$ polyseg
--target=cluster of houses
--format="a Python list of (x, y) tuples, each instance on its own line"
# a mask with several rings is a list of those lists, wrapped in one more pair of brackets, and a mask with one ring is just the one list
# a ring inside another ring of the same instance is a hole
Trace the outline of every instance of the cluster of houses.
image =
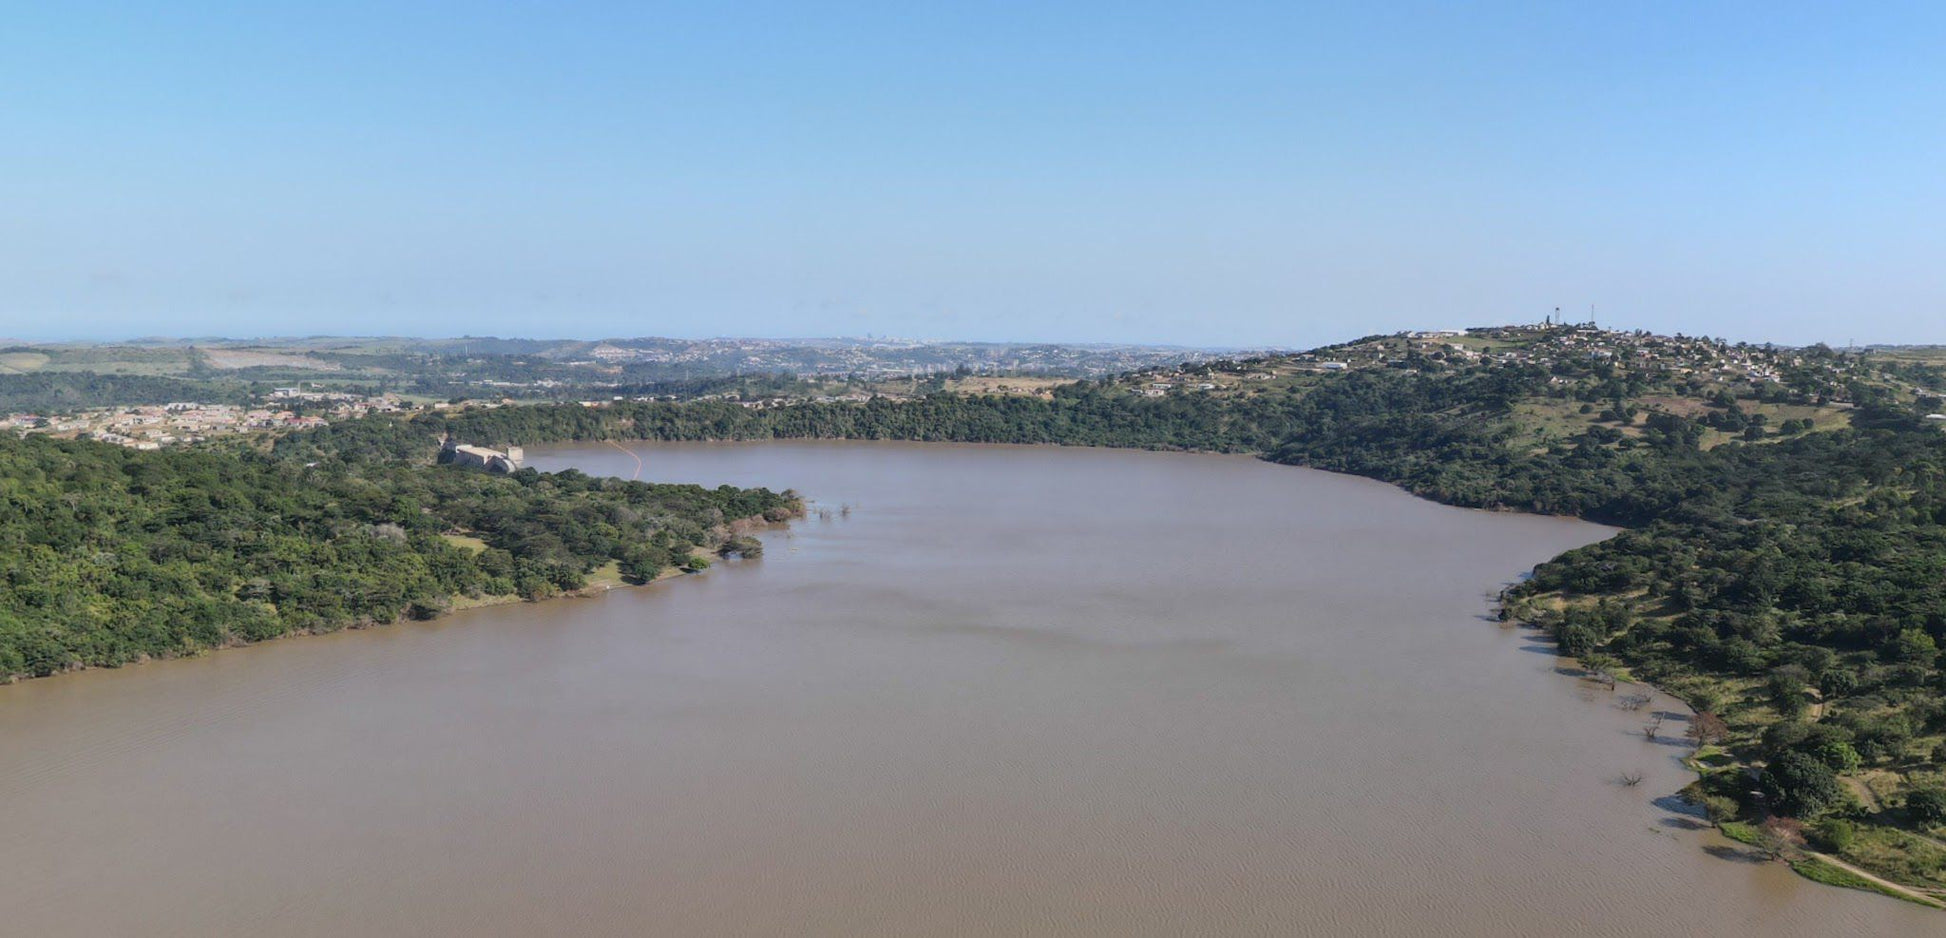
[(1549, 323), (1545, 325), (1485, 327), (1464, 330), (1401, 333), (1289, 356), (1297, 370), (1336, 371), (1368, 367), (1400, 367), (1416, 359), (1461, 364), (1523, 364), (1552, 367), (1564, 362), (1609, 364), (1619, 369), (1657, 372), (1672, 378), (1688, 377), (1710, 382), (1780, 383), (1811, 371), (1818, 373), (1822, 391), (1840, 395), (1852, 361), (1843, 355), (1814, 358), (1804, 350), (1727, 343), (1716, 339), (1600, 329), (1593, 326)]
[(353, 392), (312, 389), (293, 387), (275, 387), (267, 396), (268, 400), (282, 403), (339, 404), (357, 405), (366, 401), (383, 402), (389, 399), (396, 410), (396, 399), (384, 396), (373, 398)]
[[(1768, 346), (1736, 345), (1708, 338), (1588, 329), (1546, 330), (1524, 352), (1543, 361), (1565, 356), (1614, 361), (1619, 365), (1681, 375), (1691, 375), (1724, 381), (1777, 382), (1784, 380), (1786, 370), (1805, 368), (1810, 362), (1802, 351)], [(1850, 369), (1850, 361), (1834, 359), (1823, 362), (1834, 375)]]
[(1529, 365), (1555, 371), (1554, 385), (1575, 383), (1595, 365), (1619, 374), (1633, 371), (1654, 373), (1657, 380), (1707, 386), (1746, 385), (1753, 389), (1780, 384), (1834, 403), (1846, 400), (1849, 373), (1858, 366), (1856, 357), (1823, 350), (1734, 344), (1704, 337), (1672, 336), (1600, 329), (1591, 324), (1546, 324), (1407, 332), (1375, 337), (1306, 352), (1199, 367), (1147, 371), (1134, 376), (1129, 390), (1146, 397), (1240, 386), (1250, 381), (1303, 373), (1321, 374), (1380, 368), (1414, 371), (1449, 366), (1494, 365)]
[[(774, 397), (751, 400), (734, 400), (741, 408), (756, 410), (771, 409), (807, 403), (862, 403), (872, 399), (872, 394), (860, 391), (853, 391), (842, 394), (830, 395), (816, 395), (808, 398)], [(729, 397), (721, 395), (710, 395), (698, 399), (704, 400), (720, 398), (728, 400)]]
[(1165, 376), (1175, 380), (1165, 380), (1151, 381), (1137, 392), (1146, 397), (1162, 397), (1179, 387), (1188, 390), (1208, 391), (1218, 389), (1218, 384), (1208, 381), (1189, 381), (1185, 375), (1177, 373)]
[[(689, 399), (695, 401), (721, 401), (735, 404), (747, 410), (766, 410), (812, 403), (861, 403), (872, 400), (873, 394), (862, 391), (851, 391), (841, 394), (829, 394), (800, 397), (775, 396), (751, 399), (747, 399), (735, 392), (700, 395)], [(617, 395), (608, 400), (582, 400), (577, 402), (581, 407), (600, 408), (624, 401), (643, 402), (652, 402), (660, 400), (678, 400), (674, 397), (643, 396), (625, 397)], [(493, 406), (515, 403), (509, 400)]]
[(804, 375), (854, 375), (877, 379), (953, 373), (963, 367), (980, 374), (1108, 375), (1155, 365), (1159, 361), (1209, 361), (1221, 356), (1206, 350), (1126, 346), (941, 342), (901, 339), (850, 339), (794, 340), (725, 338), (692, 340), (662, 339), (615, 340), (598, 343), (567, 365), (612, 369), (637, 363), (702, 368), (728, 373), (771, 372)]
[(305, 429), (324, 425), (331, 420), (401, 409), (400, 401), (394, 396), (366, 397), (344, 394), (310, 394), (288, 389), (294, 393), (283, 395), (273, 392), (267, 399), (289, 405), (304, 404), (307, 411), (325, 410), (325, 414), (301, 413), (287, 407), (255, 407), (188, 401), (163, 404), (88, 409), (66, 414), (50, 415), (18, 413), (5, 416), (6, 427), (20, 433), (43, 433), (59, 437), (90, 439), (147, 451), (170, 445), (196, 442), (219, 436), (260, 431)]

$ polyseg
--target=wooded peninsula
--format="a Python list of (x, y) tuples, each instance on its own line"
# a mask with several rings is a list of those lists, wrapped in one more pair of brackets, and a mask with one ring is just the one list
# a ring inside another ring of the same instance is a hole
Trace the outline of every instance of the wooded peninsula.
[(576, 472), (493, 474), (434, 466), (429, 445), (418, 459), (379, 461), (355, 457), (299, 460), (238, 446), (134, 450), (102, 443), (0, 435), (0, 675), (41, 676), (81, 666), (111, 666), (300, 633), (439, 616), (455, 603), (498, 597), (537, 599), (582, 589), (598, 571), (641, 583), (668, 569), (707, 566), (703, 551), (755, 551), (755, 540), (732, 533), (731, 523), (746, 519), (779, 521), (799, 511), (796, 495), (765, 490), (652, 484), (590, 477)]

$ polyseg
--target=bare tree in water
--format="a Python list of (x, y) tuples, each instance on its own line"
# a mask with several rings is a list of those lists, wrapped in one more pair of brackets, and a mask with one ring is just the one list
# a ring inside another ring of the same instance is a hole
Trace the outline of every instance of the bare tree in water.
[(1619, 660), (1607, 654), (1592, 654), (1580, 660), (1584, 669), (1593, 679), (1602, 683), (1612, 691), (1617, 685), (1616, 669), (1620, 666)]

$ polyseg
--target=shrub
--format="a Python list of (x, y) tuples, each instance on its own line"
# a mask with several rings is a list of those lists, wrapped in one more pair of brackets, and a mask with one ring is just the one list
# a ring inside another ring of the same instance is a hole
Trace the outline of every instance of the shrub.
[(1841, 853), (1852, 845), (1857, 834), (1854, 825), (1845, 819), (1832, 817), (1821, 820), (1812, 828), (1810, 836), (1812, 843), (1820, 849), (1832, 853)]
[(1821, 742), (1811, 753), (1832, 770), (1840, 773), (1854, 771), (1860, 766), (1862, 759), (1857, 750), (1850, 744), (1841, 740), (1832, 739)]
[(1913, 818), (1926, 825), (1935, 825), (1946, 822), (1946, 789), (1931, 787), (1914, 789), (1907, 797), (1906, 809)]
[(1819, 681), (1820, 691), (1827, 700), (1849, 696), (1857, 691), (1859, 683), (1856, 673), (1848, 670), (1831, 670), (1823, 674)]
[(1771, 810), (1784, 815), (1802, 818), (1813, 817), (1843, 801), (1844, 791), (1834, 772), (1820, 759), (1800, 751), (1790, 751), (1782, 754), (1765, 768), (1759, 779), (1759, 786)]

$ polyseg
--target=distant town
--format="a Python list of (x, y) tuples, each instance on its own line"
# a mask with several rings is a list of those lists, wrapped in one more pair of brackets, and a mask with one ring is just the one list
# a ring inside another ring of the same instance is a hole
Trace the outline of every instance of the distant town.
[[(281, 388), (269, 395), (267, 406), (251, 407), (231, 404), (188, 401), (158, 404), (89, 408), (63, 414), (12, 413), (4, 417), (6, 425), (22, 433), (44, 433), (61, 437), (92, 439), (144, 450), (254, 432), (295, 430), (323, 426), (333, 419), (343, 419), (402, 409), (402, 402), (394, 395), (365, 396), (335, 392), (308, 392), (293, 388)], [(308, 404), (301, 412), (277, 404)]]
[(1937, 350), (1793, 348), (1605, 329), (1550, 320), (1538, 324), (1404, 332), (1294, 353), (1233, 353), (1165, 347), (937, 343), (882, 340), (647, 339), (562, 342), (515, 340), (299, 339), (249, 345), (226, 340), (201, 345), (152, 343), (135, 346), (16, 346), (0, 351), (0, 423), (18, 432), (93, 439), (145, 450), (230, 436), (302, 429), (380, 412), (571, 400), (595, 408), (617, 401), (718, 399), (754, 409), (954, 393), (1046, 396), (1078, 380), (1104, 379), (1145, 397), (1202, 393), (1231, 394), (1252, 384), (1296, 376), (1378, 368), (1427, 371), (1478, 366), (1529, 366), (1549, 369), (1557, 386), (1581, 381), (1594, 364), (1606, 375), (1643, 375), (1696, 392), (1711, 385), (1827, 410), (1849, 406), (1847, 380), (1860, 355), (1929, 362)]

